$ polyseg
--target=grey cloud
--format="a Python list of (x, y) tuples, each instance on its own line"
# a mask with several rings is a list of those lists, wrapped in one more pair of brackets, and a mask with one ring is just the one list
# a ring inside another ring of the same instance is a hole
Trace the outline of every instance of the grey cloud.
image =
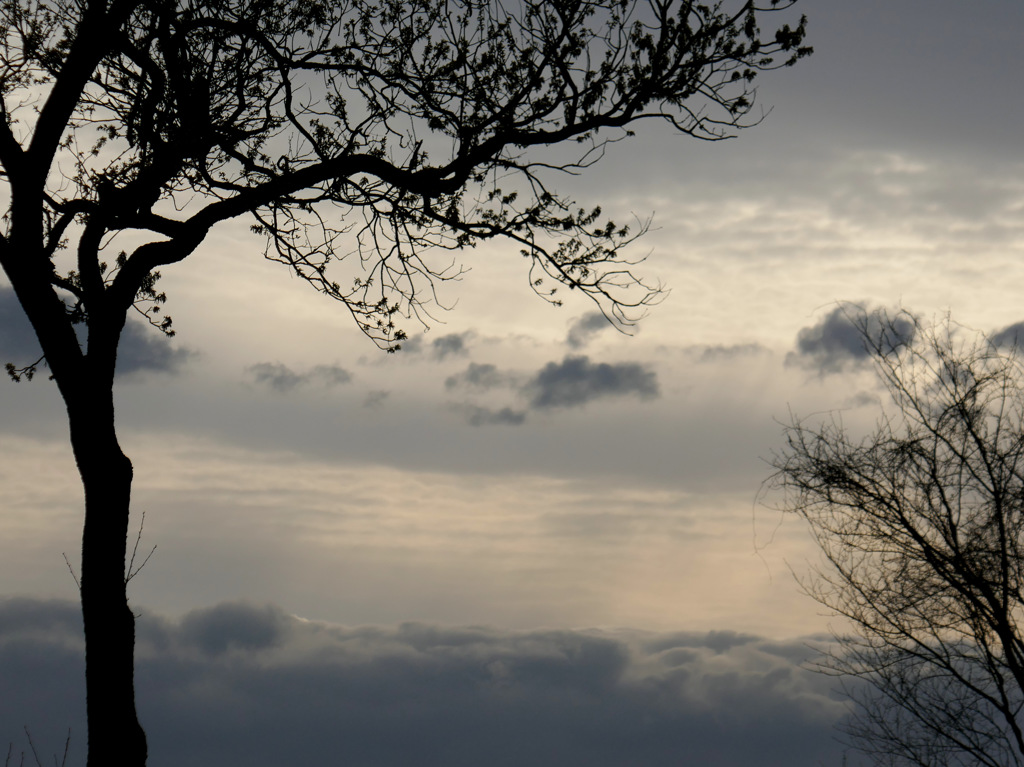
[(422, 351), (423, 343), (423, 335), (418, 335), (416, 336), (412, 336), (401, 342), (399, 351), (405, 355), (414, 355), (418, 354)]
[(451, 357), (465, 356), (468, 352), (467, 341), (471, 333), (466, 332), (461, 334), (450, 334), (433, 339), (431, 343), (431, 352), (433, 357), (438, 360), (442, 360)]
[(391, 392), (387, 390), (375, 390), (367, 393), (363, 403), (363, 408), (376, 408), (381, 406), (390, 395)]
[(139, 322), (128, 321), (123, 330), (118, 350), (117, 365), (117, 375), (133, 377), (145, 372), (174, 373), (179, 371), (186, 361), (195, 356), (193, 351), (172, 346), (167, 337), (155, 329)]
[(573, 349), (580, 349), (587, 345), (598, 332), (614, 327), (601, 312), (592, 312), (584, 315), (578, 319), (571, 325), (565, 342)]
[(280, 363), (263, 362), (250, 366), (246, 369), (252, 376), (254, 381), (259, 384), (265, 384), (280, 392), (285, 392), (289, 391), (305, 381), (303, 376), (294, 372), (288, 367)]
[(1024, 347), (1024, 322), (1019, 322), (1010, 325), (995, 333), (990, 336), (989, 340), (994, 346), (1007, 348), (1014, 347)]
[(639, 363), (592, 363), (587, 356), (569, 356), (559, 363), (553, 362), (547, 364), (525, 388), (531, 407), (539, 409), (582, 406), (595, 399), (618, 396), (634, 396), (644, 400), (656, 398), (660, 393), (656, 374)]
[[(599, 398), (633, 396), (645, 400), (657, 397), (660, 393), (656, 374), (639, 363), (592, 363), (587, 356), (570, 356), (559, 362), (550, 362), (523, 384), (524, 376), (499, 370), (494, 364), (471, 363), (465, 370), (446, 379), (445, 385), (448, 390), (471, 389), (486, 391), (501, 388), (512, 388), (528, 400), (528, 408), (534, 410), (579, 407)], [(452, 410), (461, 414), (470, 425), (520, 425), (526, 421), (527, 411), (505, 407), (497, 409), (470, 404), (451, 405)]]
[(351, 374), (343, 368), (337, 365), (317, 365), (309, 373), (310, 378), (318, 380), (328, 386), (342, 385), (351, 382), (352, 378)]
[[(571, 763), (596, 767), (759, 764), (768, 767), (813, 767), (841, 762), (843, 752), (833, 739), (833, 728), (845, 708), (830, 690), (833, 681), (799, 667), (810, 654), (803, 641), (781, 642), (725, 632), (706, 634), (542, 630), (521, 632), (415, 624), (386, 627), (349, 628), (293, 618), (278, 608), (226, 603), (172, 620), (142, 613), (138, 626), (136, 685), (139, 709), (150, 738), (150, 766), (191, 765), (372, 764), (376, 767), (478, 767), (562, 767)], [(21, 744), (26, 723), (44, 754), (61, 749), (69, 725), (72, 731), (70, 763), (84, 763), (84, 701), (80, 616), (74, 603), (0, 601), (0, 673), (6, 684), (0, 703), (0, 737)]]
[(786, 365), (800, 365), (816, 369), (823, 374), (841, 372), (847, 365), (866, 361), (871, 357), (860, 328), (865, 322), (868, 336), (880, 340), (890, 348), (911, 342), (915, 334), (915, 327), (909, 316), (899, 313), (890, 316), (876, 311), (870, 313), (851, 305), (844, 304), (836, 307), (818, 323), (800, 330), (797, 337), (797, 350), (786, 355)]
[(470, 388), (486, 390), (515, 385), (516, 379), (515, 375), (499, 371), (495, 365), (487, 363), (483, 364), (471, 362), (465, 371), (448, 377), (445, 382), (446, 389), (451, 390), (462, 388)]
[(184, 616), (179, 625), (179, 636), (188, 644), (194, 645), (209, 655), (220, 655), (232, 649), (247, 651), (265, 650), (280, 645), (287, 633), (292, 621), (280, 609), (269, 606), (254, 606), (243, 603), (228, 603), (212, 608), (196, 610)]
[[(429, 354), (432, 360), (442, 361), (451, 357), (465, 357), (468, 353), (468, 341), (474, 334), (470, 331), (449, 334), (432, 339), (429, 345)], [(406, 339), (401, 345), (401, 351), (406, 353), (415, 355), (423, 353), (425, 345), (424, 336), (420, 335)]]
[[(124, 380), (136, 379), (146, 372), (177, 373), (186, 362), (195, 355), (193, 351), (173, 346), (166, 335), (144, 323), (129, 319), (126, 323), (120, 339), (117, 361), (117, 375)], [(41, 357), (42, 353), (33, 330), (12, 289), (8, 287), (0, 287), (0, 363), (12, 362), (17, 366), (30, 364)], [(76, 326), (80, 344), (85, 344), (85, 326)]]
[(702, 363), (709, 363), (723, 361), (730, 361), (745, 357), (768, 353), (769, 351), (766, 347), (758, 343), (745, 343), (747, 344), (719, 345), (696, 347), (694, 351), (700, 351), (698, 361)]
[(261, 362), (250, 366), (246, 369), (257, 384), (264, 384), (279, 392), (286, 393), (297, 387), (317, 382), (325, 386), (333, 386), (351, 383), (352, 377), (349, 372), (337, 365), (318, 365), (302, 373), (298, 373), (282, 363)]
[[(705, 634), (679, 633), (667, 634), (648, 641), (645, 646), (652, 651), (659, 652), (675, 648), (700, 648), (709, 650), (716, 655), (724, 653), (737, 648), (761, 642), (760, 638), (754, 635), (730, 631), (712, 631)], [(805, 646), (802, 657), (806, 657), (807, 650)]]
[(881, 404), (881, 400), (877, 393), (862, 391), (846, 399), (843, 403), (843, 408), (853, 409), (863, 407), (876, 407)]
[(526, 413), (506, 407), (497, 410), (470, 404), (456, 405), (454, 409), (462, 414), (468, 424), (473, 426), (494, 425), (522, 425), (526, 419)]

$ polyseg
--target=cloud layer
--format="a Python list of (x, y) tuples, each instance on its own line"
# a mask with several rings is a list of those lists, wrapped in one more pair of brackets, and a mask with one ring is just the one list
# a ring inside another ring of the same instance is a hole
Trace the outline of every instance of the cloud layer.
[[(664, 634), (541, 630), (521, 632), (411, 624), (390, 627), (347, 628), (297, 619), (274, 607), (233, 603), (191, 612), (177, 621), (144, 614), (138, 628), (138, 707), (149, 734), (152, 767), (183, 765), (371, 764), (377, 767), (523, 767), (563, 767), (569, 763), (600, 767), (757, 764), (769, 767), (811, 767), (840, 760), (831, 731), (844, 706), (830, 694), (828, 680), (798, 668), (811, 651), (801, 642), (774, 642), (731, 632)], [(1, 736), (20, 743), (22, 722), (45, 752), (61, 749), (69, 725), (72, 730), (72, 764), (81, 758), (83, 747), (80, 617), (73, 603), (10, 600), (0, 603), (0, 671), (6, 683), (0, 707)]]

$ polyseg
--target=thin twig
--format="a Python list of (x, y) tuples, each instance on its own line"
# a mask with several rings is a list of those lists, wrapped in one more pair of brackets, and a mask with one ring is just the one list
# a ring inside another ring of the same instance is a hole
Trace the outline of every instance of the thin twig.
[(140, 526), (133, 549), (125, 579), (126, 584), (142, 570), (155, 552), (157, 546), (155, 545), (138, 568), (134, 568), (134, 564), (144, 528), (145, 511), (143, 511), (141, 517)]
[[(71, 729), (69, 726), (69, 729), (65, 744), (64, 754), (59, 767), (66, 767), (69, 753), (70, 742), (71, 738)], [(54, 755), (55, 767), (58, 767), (56, 760), (56, 755)]]
[(68, 568), (80, 592), (81, 590), (81, 585), (79, 580), (75, 573), (69, 560), (65, 553), (61, 552), (64, 558)]
[(26, 734), (31, 751), (38, 767), (43, 767), (42, 763), (39, 757), (33, 742), (31, 736), (30, 732), (27, 726), (24, 726), (24, 730)]

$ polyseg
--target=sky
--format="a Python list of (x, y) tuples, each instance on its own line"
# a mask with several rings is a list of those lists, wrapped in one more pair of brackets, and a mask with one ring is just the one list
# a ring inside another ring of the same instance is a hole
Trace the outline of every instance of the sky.
[[(561, 189), (623, 221), (653, 217), (652, 230), (633, 246), (643, 273), (669, 290), (631, 336), (614, 330), (579, 296), (556, 308), (533, 296), (518, 248), (492, 242), (464, 255), (469, 273), (446, 288), (429, 333), (409, 322), (410, 342), (387, 356), (356, 331), (345, 311), (262, 258), (262, 245), (241, 221), (216, 230), (201, 251), (163, 274), (177, 336), (169, 342), (142, 325), (131, 325), (122, 343), (116, 396), (122, 444), (135, 465), (133, 532), (143, 527), (138, 560), (155, 551), (128, 589), (139, 620), (138, 699), (154, 765), (337, 763), (352, 765), (839, 765), (843, 752), (834, 730), (847, 708), (836, 682), (806, 668), (838, 624), (798, 588), (816, 554), (798, 520), (779, 512), (761, 490), (788, 419), (839, 410), (851, 428), (869, 428), (879, 411), (878, 387), (840, 312), (842, 301), (953, 320), (991, 334), (1024, 320), (1024, 168), (1018, 150), (1024, 107), (1018, 96), (1024, 6), (1002, 0), (801, 1), (815, 55), (758, 81), (765, 120), (732, 140), (707, 144), (647, 123), (583, 177), (566, 179)], [(75, 581), (82, 502), (57, 389), (42, 375), (30, 383), (0, 382), (0, 680), (0, 739), (26, 749), (23, 725), (44, 749), (61, 752), (69, 726), (73, 757), (84, 750), (84, 695)], [(0, 282), (0, 357), (28, 362), (35, 348), (8, 287)]]

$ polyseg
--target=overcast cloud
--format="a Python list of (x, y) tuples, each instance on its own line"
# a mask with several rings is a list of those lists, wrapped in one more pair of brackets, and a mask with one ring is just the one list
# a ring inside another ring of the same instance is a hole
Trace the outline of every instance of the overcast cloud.
[[(383, 355), (353, 328), (345, 310), (259, 257), (263, 244), (239, 221), (217, 228), (196, 256), (162, 271), (177, 338), (131, 321), (119, 357), (118, 426), (136, 470), (132, 532), (146, 509), (146, 537), (160, 549), (131, 587), (140, 621), (140, 713), (151, 736), (153, 765), (285, 764), (571, 766), (840, 765), (831, 726), (842, 713), (825, 680), (799, 670), (805, 636), (827, 631), (828, 621), (789, 576), (818, 554), (797, 519), (757, 508), (755, 499), (787, 416), (855, 406), (844, 423), (870, 428), (879, 407), (863, 347), (841, 306), (900, 307), (995, 331), (998, 345), (1019, 337), (1024, 263), (1024, 163), (1018, 158), (1024, 101), (1017, 97), (1024, 4), (995, 0), (930, 2), (801, 0), (791, 13), (807, 13), (815, 56), (756, 81), (767, 119), (729, 142), (696, 142), (649, 121), (579, 177), (553, 177), (553, 188), (624, 223), (654, 215), (652, 230), (627, 252), (640, 274), (669, 288), (633, 338), (614, 331), (575, 290), (560, 310), (536, 299), (518, 247), (492, 241), (461, 255), (472, 272), (440, 287), (443, 325), (408, 339), (399, 354)], [(0, 571), (7, 594), (34, 598), (0, 607), (0, 737), (23, 747), (22, 723), (52, 753), (73, 725), (72, 748), (83, 749), (80, 635), (76, 609), (41, 598), (76, 595), (65, 561), (80, 547), (81, 496), (56, 387), (0, 382)], [(30, 329), (0, 285), (0, 360), (26, 364), (38, 356)], [(351, 625), (386, 626), (354, 629), (295, 619), (289, 613)]]
[[(170, 620), (143, 612), (138, 624), (137, 702), (149, 733), (152, 767), (311, 764), (438, 767), (565, 767), (568, 763), (595, 767), (759, 764), (768, 767), (812, 767), (839, 762), (841, 751), (831, 730), (845, 709), (830, 690), (830, 680), (801, 669), (800, 663), (814, 654), (805, 641), (775, 642), (733, 632), (671, 633), (540, 630), (517, 632), (411, 623), (393, 627), (350, 628), (296, 619), (276, 607), (230, 602)], [(56, 601), (10, 600), (0, 603), (0, 675), (6, 681), (0, 703), (0, 737), (22, 745), (24, 723), (43, 752), (62, 750), (67, 728), (71, 727), (71, 764), (82, 761), (84, 735), (80, 613), (76, 604)]]

